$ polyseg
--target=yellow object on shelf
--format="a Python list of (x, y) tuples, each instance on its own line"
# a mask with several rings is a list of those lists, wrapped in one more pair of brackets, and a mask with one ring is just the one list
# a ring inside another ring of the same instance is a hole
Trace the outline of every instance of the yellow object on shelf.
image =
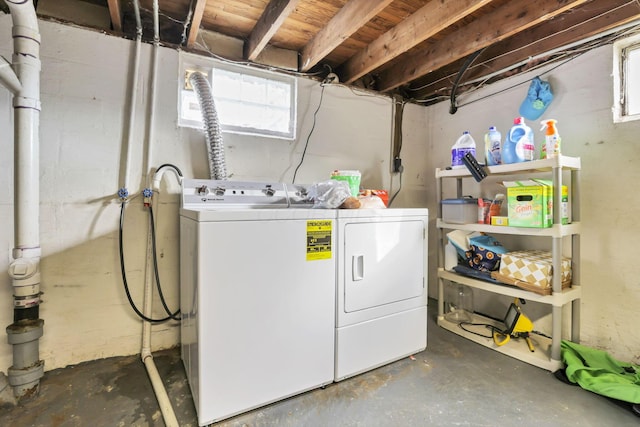
[(504, 216), (492, 216), (491, 219), (491, 225), (498, 226), (508, 226), (509, 224), (508, 217)]

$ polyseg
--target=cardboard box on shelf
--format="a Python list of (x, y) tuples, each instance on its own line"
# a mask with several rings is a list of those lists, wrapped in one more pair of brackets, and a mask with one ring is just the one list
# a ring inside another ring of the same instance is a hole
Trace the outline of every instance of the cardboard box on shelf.
[[(522, 181), (502, 182), (507, 189), (508, 218), (510, 226), (517, 227), (545, 228), (553, 226), (553, 187), (550, 181), (536, 179)], [(562, 190), (561, 223), (568, 224), (568, 188), (563, 185)]]
[[(508, 252), (502, 255), (499, 271), (500, 275), (516, 280), (524, 282), (532, 287), (532, 291), (541, 290), (537, 293), (550, 293), (552, 286), (553, 271), (552, 256), (551, 252), (538, 250), (525, 250), (521, 251), (514, 251)], [(562, 278), (563, 288), (570, 285), (572, 276), (571, 269), (571, 259), (566, 257), (562, 257)]]

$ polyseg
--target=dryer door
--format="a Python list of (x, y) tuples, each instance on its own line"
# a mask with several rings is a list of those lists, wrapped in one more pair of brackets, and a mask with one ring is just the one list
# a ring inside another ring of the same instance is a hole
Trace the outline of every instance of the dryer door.
[(405, 220), (399, 221), (356, 223), (345, 224), (344, 281), (344, 311), (352, 312), (402, 301), (422, 295), (424, 291), (423, 278), (425, 257), (424, 250), (424, 223), (420, 220)]

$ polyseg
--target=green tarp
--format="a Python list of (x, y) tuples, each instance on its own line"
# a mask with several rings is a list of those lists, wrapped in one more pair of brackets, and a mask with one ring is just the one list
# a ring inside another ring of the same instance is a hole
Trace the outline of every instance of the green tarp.
[(562, 340), (561, 345), (562, 359), (566, 366), (566, 376), (572, 383), (576, 383), (585, 389), (604, 396), (635, 404), (640, 403), (640, 366), (618, 361), (605, 352), (568, 341)]

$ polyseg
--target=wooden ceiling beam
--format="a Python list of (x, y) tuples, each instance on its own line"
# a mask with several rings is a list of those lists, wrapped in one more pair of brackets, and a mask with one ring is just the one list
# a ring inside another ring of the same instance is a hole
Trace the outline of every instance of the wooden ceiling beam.
[(352, 82), (402, 54), (446, 28), (491, 2), (493, 0), (464, 0), (450, 1), (432, 0), (403, 21), (374, 41), (343, 64), (338, 71), (341, 80), (347, 83)]
[(197, 0), (194, 7), (191, 22), (189, 27), (189, 31), (187, 39), (187, 47), (193, 47), (197, 38), (197, 37), (207, 1), (208, 0)]
[[(594, 8), (585, 8), (567, 13), (558, 19), (550, 20), (548, 25), (539, 26), (527, 31), (525, 37), (508, 39), (502, 46), (501, 52), (509, 52), (508, 54), (499, 56), (476, 67), (466, 75), (468, 80), (473, 80), (510, 67), (526, 60), (554, 50), (606, 32), (616, 27), (624, 25), (640, 18), (640, 9), (637, 2), (633, 0), (612, 10), (610, 6), (597, 7), (594, 3)], [(534, 43), (524, 44), (522, 39), (535, 41)]]
[(412, 56), (397, 62), (380, 74), (378, 82), (378, 90), (386, 92), (396, 88), (457, 60), (495, 43), (513, 36), (569, 10), (588, 2), (590, 0), (575, 0), (571, 1), (555, 0), (539, 0), (535, 2), (528, 0), (512, 0), (494, 11), (490, 15), (486, 15), (472, 22), (427, 48), (414, 52)]
[(300, 71), (304, 72), (308, 71), (353, 34), (366, 24), (385, 8), (395, 0), (351, 0), (345, 4), (343, 8), (339, 11), (323, 29), (315, 35), (311, 41), (302, 49), (300, 61)]
[(300, 0), (271, 0), (260, 17), (244, 45), (244, 58), (253, 62), (262, 51), (286, 19), (295, 9)]
[(115, 32), (122, 33), (122, 16), (120, 6), (120, 0), (108, 0), (108, 6), (112, 27)]
[[(482, 56), (490, 59), (474, 63), (465, 74), (465, 81), (477, 80), (508, 69), (529, 59), (554, 50), (605, 32), (640, 19), (640, 9), (634, 0), (628, 0), (626, 4), (621, 5), (612, 9), (611, 4), (605, 4), (594, 2), (581, 8), (569, 11), (553, 19), (535, 27), (527, 30), (516, 37), (512, 37), (486, 50)], [(414, 91), (416, 99), (423, 98), (436, 94), (450, 87), (456, 75), (455, 71), (449, 69), (449, 73), (434, 73), (433, 78), (416, 84), (422, 87), (418, 90)]]

